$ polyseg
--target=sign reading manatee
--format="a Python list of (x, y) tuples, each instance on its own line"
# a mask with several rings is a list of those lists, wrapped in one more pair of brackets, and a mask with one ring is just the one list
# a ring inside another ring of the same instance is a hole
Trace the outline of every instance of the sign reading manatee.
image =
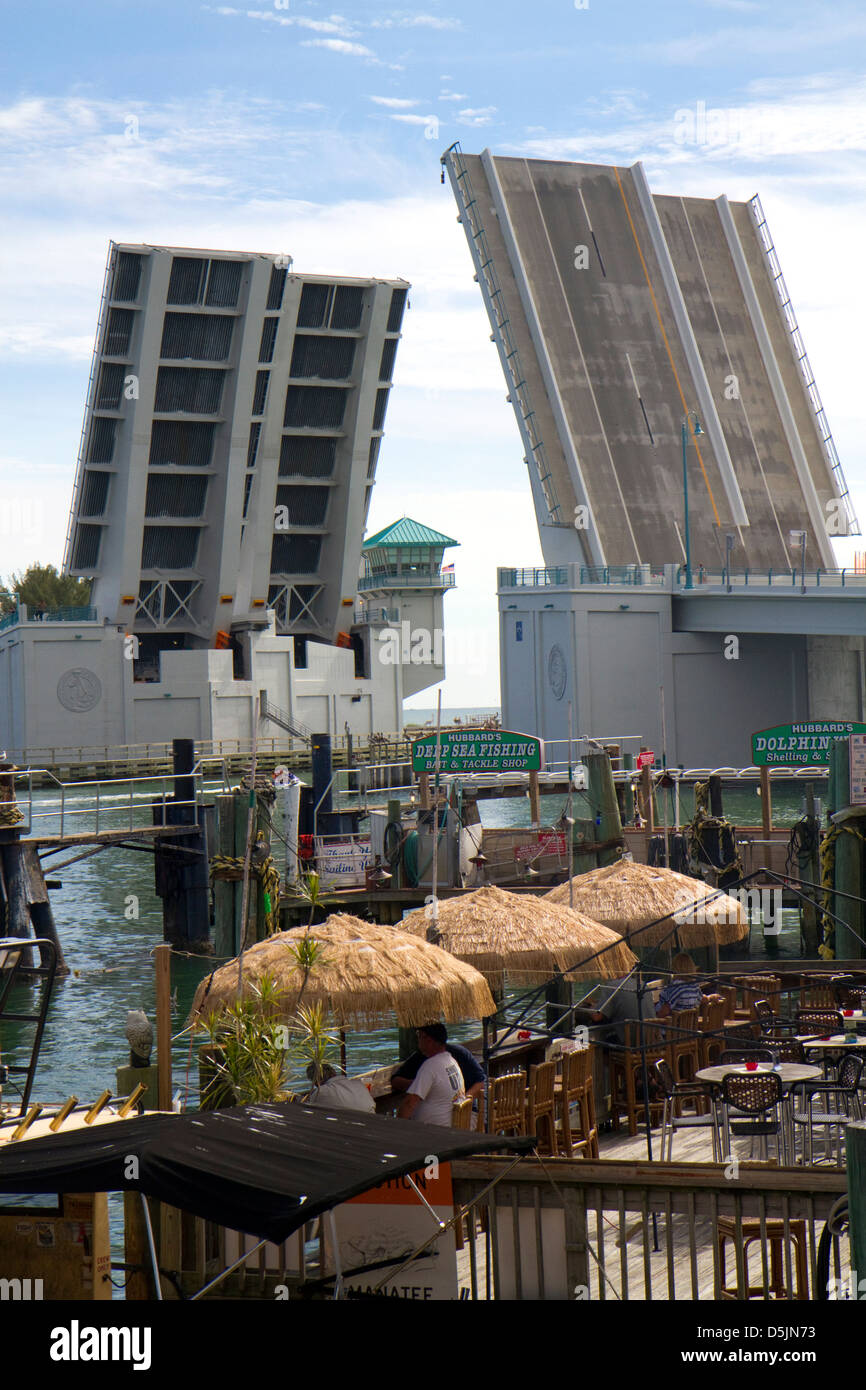
[(757, 766), (774, 765), (801, 765), (818, 766), (828, 764), (832, 742), (847, 738), (853, 733), (866, 733), (866, 725), (849, 721), (811, 721), (800, 723), (777, 726), (752, 734), (752, 763)]
[[(539, 771), (541, 767), (542, 742), (535, 737), (499, 729), (451, 729), (440, 732), (439, 771), (447, 773)], [(436, 736), (433, 732), (415, 740), (412, 746), (412, 762), (413, 772), (436, 772)]]

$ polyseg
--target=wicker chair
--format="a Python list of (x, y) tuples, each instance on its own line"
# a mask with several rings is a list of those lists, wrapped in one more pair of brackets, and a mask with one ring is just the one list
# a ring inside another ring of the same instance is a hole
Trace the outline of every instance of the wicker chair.
[[(813, 1130), (816, 1125), (826, 1131), (826, 1150), (829, 1156), (831, 1131), (836, 1129), (836, 1156), (839, 1160), (840, 1141), (845, 1128), (851, 1121), (862, 1119), (862, 1108), (858, 1089), (864, 1063), (862, 1057), (850, 1054), (841, 1061), (835, 1082), (811, 1081), (799, 1083), (796, 1089), (802, 1094), (804, 1108), (792, 1110), (794, 1125), (805, 1128), (805, 1163), (810, 1166), (813, 1161)], [(812, 1107), (815, 1096), (824, 1098), (824, 1105), (817, 1111)]]
[(698, 1023), (698, 1008), (676, 1011), (670, 1020), (672, 1026), (670, 1032), (671, 1068), (676, 1084), (693, 1081), (696, 1073), (700, 1068), (700, 1041)]
[(776, 1072), (757, 1072), (750, 1074), (729, 1073), (722, 1080), (722, 1100), (724, 1105), (726, 1134), (760, 1139), (762, 1157), (766, 1160), (768, 1156), (767, 1140), (772, 1134), (776, 1139), (781, 1160), (782, 1132), (781, 1106), (783, 1097), (782, 1081)]
[[(655, 1074), (664, 1097), (662, 1123), (661, 1160), (665, 1161), (667, 1149), (667, 1161), (671, 1163), (674, 1131), (679, 1128), (709, 1128), (711, 1133), (713, 1161), (719, 1161), (718, 1117), (715, 1102), (719, 1090), (710, 1084), (697, 1082), (677, 1083), (667, 1062), (661, 1061), (655, 1063)], [(679, 1114), (684, 1098), (696, 1101), (695, 1112), (686, 1114)], [(702, 1104), (697, 1104), (699, 1098)]]
[[(561, 1150), (567, 1157), (572, 1157), (576, 1149), (581, 1150), (587, 1158), (599, 1158), (598, 1134), (594, 1098), (592, 1068), (592, 1051), (590, 1047), (563, 1053), (561, 1078), (555, 1090), (560, 1119), (559, 1144)], [(577, 1128), (572, 1122), (571, 1107), (577, 1107), (579, 1119)]]
[(452, 1107), (451, 1124), (452, 1129), (471, 1130), (473, 1102), (471, 1097), (467, 1097), (454, 1103)]
[(721, 1065), (734, 1064), (743, 1064), (747, 1062), (773, 1062), (774, 1058), (773, 1052), (766, 1046), (756, 1045), (724, 1050), (719, 1060)]
[(776, 1061), (783, 1063), (796, 1063), (801, 1064), (805, 1062), (805, 1051), (802, 1043), (795, 1038), (785, 1037), (765, 1036), (762, 1040), (763, 1045), (772, 1051)]
[[(625, 1112), (628, 1123), (629, 1135), (637, 1135), (638, 1111), (643, 1112), (643, 1101), (638, 1100), (638, 1086), (642, 1079), (643, 1067), (638, 1021), (629, 1021), (624, 1026), (624, 1046), (609, 1052), (610, 1097), (611, 1115), (614, 1129), (618, 1131), (620, 1115)], [(670, 1045), (658, 1023), (651, 1020), (642, 1022), (648, 1075), (652, 1077), (655, 1061), (663, 1060), (670, 1064)], [(653, 1107), (658, 1113), (663, 1103), (658, 1100), (650, 1100), (651, 1120)]]
[(488, 1133), (497, 1134), (521, 1135), (525, 1133), (525, 1089), (526, 1079), (524, 1071), (512, 1072), (490, 1079), (488, 1083), (488, 1108), (486, 1128)]
[(539, 1152), (555, 1156), (557, 1150), (555, 1102), (556, 1064), (554, 1060), (530, 1066), (529, 1082), (526, 1092), (526, 1133), (535, 1135)]
[(800, 1010), (815, 1009), (822, 1010), (835, 1008), (837, 1000), (836, 987), (831, 976), (824, 974), (814, 974), (804, 973), (801, 977), (800, 1000)]
[(714, 1065), (725, 1048), (725, 1040), (722, 1035), (726, 1006), (724, 996), (717, 994), (705, 996), (699, 1019), (699, 1029), (704, 1034), (699, 1041), (700, 1061), (702, 1067)]
[(742, 998), (742, 1005), (735, 1010), (735, 1017), (746, 1019), (753, 1017), (752, 1006), (756, 999), (763, 999), (769, 1002), (774, 1014), (779, 1014), (781, 1007), (781, 981), (777, 975), (755, 975), (734, 978), (733, 983), (739, 988)]
[(796, 1015), (797, 1033), (802, 1036), (823, 1037), (843, 1033), (844, 1023), (841, 1013), (832, 1009), (799, 1009)]
[(770, 1034), (776, 1029), (777, 1016), (768, 1001), (764, 999), (756, 999), (752, 1001), (753, 1015), (762, 1035)]

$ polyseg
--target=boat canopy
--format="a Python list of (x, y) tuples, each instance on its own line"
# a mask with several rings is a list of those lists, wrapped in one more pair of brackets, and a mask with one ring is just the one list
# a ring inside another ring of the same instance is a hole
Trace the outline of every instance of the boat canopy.
[(126, 1121), (7, 1144), (0, 1151), (0, 1193), (31, 1194), (135, 1190), (230, 1228), (279, 1243), (307, 1221), (362, 1192), (425, 1167), (433, 1155), (440, 1161), (493, 1151), (529, 1152), (535, 1144), (534, 1138), (492, 1136), (346, 1110), (330, 1112), (296, 1103), (254, 1105), (188, 1114), (155, 1113)]

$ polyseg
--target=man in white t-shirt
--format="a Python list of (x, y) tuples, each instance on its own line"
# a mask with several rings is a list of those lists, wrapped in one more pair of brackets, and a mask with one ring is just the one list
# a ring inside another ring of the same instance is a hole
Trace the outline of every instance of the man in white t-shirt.
[(398, 1111), (399, 1118), (414, 1118), (425, 1123), (451, 1127), (453, 1104), (466, 1094), (461, 1069), (446, 1047), (447, 1033), (443, 1025), (434, 1022), (418, 1030), (418, 1047), (425, 1059), (418, 1071)]

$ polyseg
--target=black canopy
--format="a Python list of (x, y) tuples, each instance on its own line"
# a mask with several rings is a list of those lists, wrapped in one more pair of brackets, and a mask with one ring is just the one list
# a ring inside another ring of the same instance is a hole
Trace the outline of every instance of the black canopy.
[(346, 1110), (331, 1112), (290, 1103), (257, 1105), (179, 1115), (164, 1113), (0, 1146), (0, 1193), (34, 1193), (139, 1190), (171, 1205), (258, 1237), (281, 1242), (302, 1224), (343, 1201), (378, 1184), (424, 1167), (431, 1155), (443, 1162), (455, 1157), (496, 1150), (524, 1151), (533, 1148), (534, 1139), (484, 1135)]

